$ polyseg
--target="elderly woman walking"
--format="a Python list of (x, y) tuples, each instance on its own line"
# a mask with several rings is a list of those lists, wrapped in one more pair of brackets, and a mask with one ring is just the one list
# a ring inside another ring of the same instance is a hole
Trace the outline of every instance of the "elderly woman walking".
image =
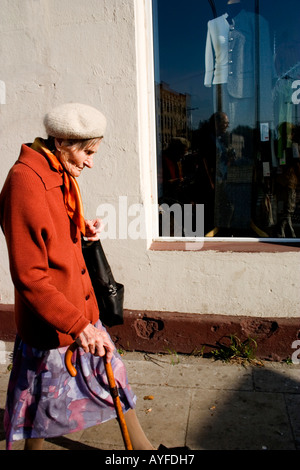
[[(106, 128), (106, 119), (98, 110), (82, 104), (68, 103), (55, 108), (46, 115), (44, 121), (48, 139), (36, 138), (33, 143), (22, 145), (19, 158), (10, 170), (0, 196), (0, 223), (6, 239), (9, 257), (11, 277), (15, 287), (15, 319), (17, 330), (12, 369), (8, 386), (4, 423), (6, 435), (7, 449), (11, 449), (14, 441), (25, 439), (25, 449), (32, 450), (42, 449), (44, 439), (78, 431), (116, 417), (114, 406), (109, 391), (104, 365), (104, 354), (111, 363), (119, 392), (133, 449), (154, 449), (142, 430), (134, 410), (136, 398), (128, 383), (126, 369), (107, 332), (100, 322), (97, 302), (81, 250), (81, 235), (91, 240), (98, 239), (99, 219), (85, 221), (77, 179), (85, 167), (92, 168), (94, 156), (97, 152)], [(80, 347), (74, 353), (78, 372), (76, 377), (71, 377), (65, 367), (64, 358), (67, 349), (75, 340)]]

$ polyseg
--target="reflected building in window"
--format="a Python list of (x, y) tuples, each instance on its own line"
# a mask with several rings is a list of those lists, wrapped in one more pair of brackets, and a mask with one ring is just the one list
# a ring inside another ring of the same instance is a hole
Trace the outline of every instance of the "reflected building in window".
[(158, 86), (157, 94), (158, 102), (158, 115), (157, 117), (160, 129), (159, 140), (163, 149), (165, 149), (170, 143), (173, 138), (178, 137), (188, 138), (188, 111), (190, 98), (188, 94), (178, 92), (170, 88), (168, 84), (162, 81)]

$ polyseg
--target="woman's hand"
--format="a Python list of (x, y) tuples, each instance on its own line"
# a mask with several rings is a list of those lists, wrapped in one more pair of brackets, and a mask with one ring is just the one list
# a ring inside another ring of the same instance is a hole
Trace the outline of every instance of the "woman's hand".
[(109, 362), (111, 361), (115, 347), (106, 331), (100, 330), (95, 327), (90, 323), (80, 334), (76, 340), (77, 344), (82, 347), (85, 352), (89, 352), (94, 355), (103, 357), (106, 353), (107, 361)]
[(91, 220), (85, 220), (85, 226), (86, 230), (85, 237), (88, 241), (96, 241), (98, 240), (100, 236), (100, 232), (102, 231), (103, 227), (103, 223), (101, 219), (95, 219)]

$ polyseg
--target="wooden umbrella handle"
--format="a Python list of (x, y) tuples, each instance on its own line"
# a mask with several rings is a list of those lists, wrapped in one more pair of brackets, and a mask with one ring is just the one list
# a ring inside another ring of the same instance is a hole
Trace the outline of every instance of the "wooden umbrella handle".
[(72, 377), (76, 377), (77, 373), (77, 371), (72, 362), (72, 357), (75, 350), (76, 350), (78, 346), (75, 341), (74, 343), (70, 345), (66, 352), (65, 357), (65, 364), (67, 369), (69, 373)]
[[(124, 443), (127, 450), (133, 450), (133, 449), (129, 435), (122, 408), (118, 392), (118, 389), (116, 385), (111, 363), (107, 361), (105, 356), (104, 360), (105, 368), (112, 398), (113, 398), (114, 404)], [(76, 377), (77, 371), (72, 362), (72, 357), (74, 352), (78, 346), (75, 341), (67, 350), (65, 356), (65, 364), (67, 369), (69, 373), (72, 377)]]

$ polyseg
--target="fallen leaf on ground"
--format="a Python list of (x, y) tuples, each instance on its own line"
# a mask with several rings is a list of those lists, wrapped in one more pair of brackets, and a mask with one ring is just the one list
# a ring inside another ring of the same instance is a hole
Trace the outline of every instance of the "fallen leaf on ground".
[(145, 397), (144, 395), (144, 400), (153, 400), (154, 398), (154, 396), (152, 395), (146, 395)]

